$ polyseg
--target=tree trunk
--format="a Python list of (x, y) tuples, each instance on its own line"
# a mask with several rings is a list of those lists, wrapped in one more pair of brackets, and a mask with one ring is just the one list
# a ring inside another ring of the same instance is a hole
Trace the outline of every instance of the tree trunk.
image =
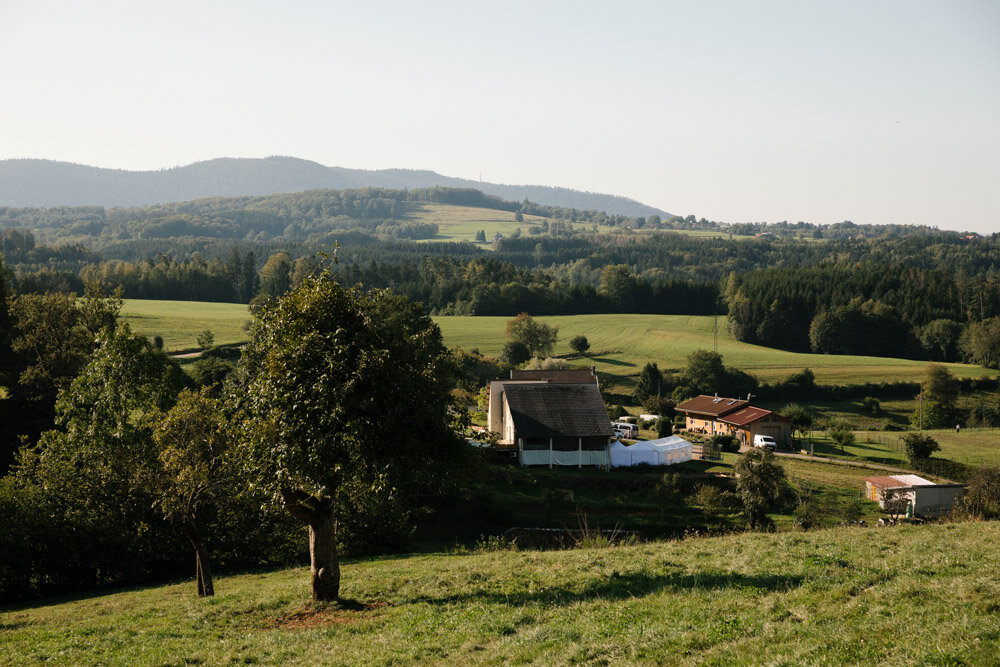
[(312, 598), (316, 601), (336, 601), (339, 597), (340, 571), (336, 540), (336, 532), (337, 524), (331, 508), (314, 522), (309, 524), (309, 536), (312, 588)]
[(196, 577), (197, 593), (199, 597), (214, 596), (214, 588), (209, 557), (207, 549), (196, 522), (193, 520), (189, 520), (183, 524), (182, 529), (194, 548), (196, 559)]
[(298, 490), (282, 489), (282, 495), (285, 506), (289, 513), (309, 527), (309, 540), (311, 565), (312, 597), (313, 601), (335, 601), (339, 599), (340, 570), (336, 540), (337, 524), (333, 500), (330, 496), (319, 498)]

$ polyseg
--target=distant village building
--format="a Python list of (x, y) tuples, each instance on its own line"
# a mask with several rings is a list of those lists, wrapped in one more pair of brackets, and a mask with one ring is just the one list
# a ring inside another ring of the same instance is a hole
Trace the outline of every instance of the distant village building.
[(685, 416), (685, 427), (689, 432), (710, 435), (733, 435), (742, 446), (752, 444), (756, 435), (772, 436), (779, 447), (791, 448), (792, 444), (791, 420), (772, 411), (752, 406), (748, 400), (715, 396), (701, 395), (678, 404), (676, 411)]
[(884, 510), (887, 497), (905, 498), (910, 504), (905, 514), (927, 518), (933, 518), (945, 515), (951, 512), (956, 502), (964, 493), (965, 486), (961, 484), (937, 484), (916, 475), (904, 474), (898, 475), (865, 478), (865, 497), (869, 500), (877, 502)]
[(518, 460), (523, 465), (574, 466), (609, 466), (609, 446), (613, 432), (599, 388), (595, 370), (584, 370), (528, 371), (511, 371), (511, 379), (491, 382), (488, 421), (488, 429), (499, 434), (499, 447), (516, 451)]

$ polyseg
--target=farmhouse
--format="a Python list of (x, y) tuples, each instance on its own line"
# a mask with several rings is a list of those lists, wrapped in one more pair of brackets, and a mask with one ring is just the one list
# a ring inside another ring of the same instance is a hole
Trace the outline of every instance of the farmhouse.
[(897, 475), (865, 478), (865, 498), (878, 503), (884, 510), (886, 500), (890, 497), (905, 499), (909, 502), (908, 515), (930, 518), (941, 516), (950, 513), (957, 499), (964, 493), (964, 484), (936, 484), (916, 475)]
[(613, 431), (598, 387), (596, 375), (592, 369), (588, 371), (512, 371), (512, 379), (490, 382), (489, 429), (499, 434), (499, 447), (515, 450), (521, 465), (609, 466), (609, 444)]
[(676, 410), (685, 416), (685, 427), (689, 432), (713, 435), (732, 435), (743, 445), (752, 444), (755, 435), (765, 435), (772, 436), (780, 447), (791, 447), (791, 421), (777, 413), (751, 405), (748, 400), (715, 396), (701, 395), (677, 405)]

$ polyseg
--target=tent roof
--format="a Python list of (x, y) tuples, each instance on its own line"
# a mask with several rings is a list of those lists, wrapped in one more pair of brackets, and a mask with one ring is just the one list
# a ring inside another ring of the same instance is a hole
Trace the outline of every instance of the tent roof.
[(654, 440), (644, 441), (644, 445), (661, 451), (691, 447), (691, 443), (680, 436), (673, 435), (668, 437)]

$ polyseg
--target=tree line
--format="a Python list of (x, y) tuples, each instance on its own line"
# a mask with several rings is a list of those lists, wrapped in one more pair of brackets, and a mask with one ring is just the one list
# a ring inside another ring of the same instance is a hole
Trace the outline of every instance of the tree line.
[(725, 292), (731, 332), (738, 340), (788, 350), (824, 353), (919, 358), (941, 361), (971, 361), (996, 368), (1000, 339), (993, 334), (1000, 311), (1000, 278), (989, 274), (970, 277), (944, 269), (927, 269), (899, 264), (864, 264), (846, 265), (825, 263), (817, 266), (766, 269), (729, 277)]

